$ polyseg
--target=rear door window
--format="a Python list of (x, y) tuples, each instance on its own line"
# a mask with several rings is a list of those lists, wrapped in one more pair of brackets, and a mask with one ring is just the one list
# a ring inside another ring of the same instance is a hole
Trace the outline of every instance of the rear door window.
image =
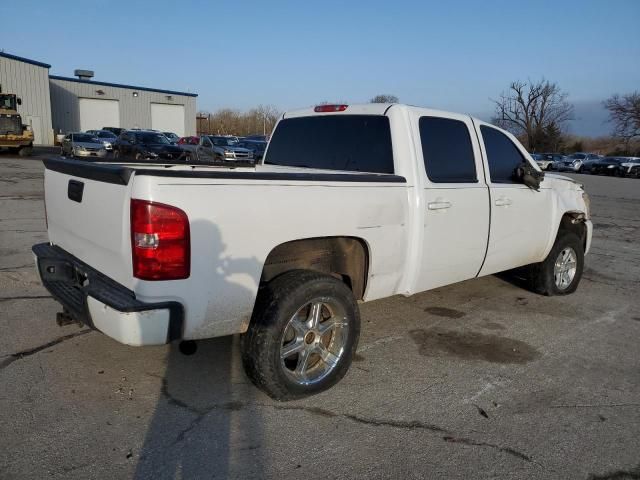
[(271, 140), (264, 163), (268, 164), (319, 169), (382, 173), (387, 174), (394, 173), (393, 156), (389, 121), (388, 117), (377, 115), (325, 115), (285, 119), (279, 123)]
[(524, 161), (525, 161), (519, 150), (509, 138), (495, 128), (483, 126), (480, 127), (486, 151), (490, 174), (491, 183), (519, 183), (514, 176), (516, 168)]
[(436, 117), (420, 117), (419, 126), (423, 155), (427, 176), (432, 183), (467, 183), (478, 182), (477, 178), (474, 155), (469, 130), (465, 123), (458, 120)]

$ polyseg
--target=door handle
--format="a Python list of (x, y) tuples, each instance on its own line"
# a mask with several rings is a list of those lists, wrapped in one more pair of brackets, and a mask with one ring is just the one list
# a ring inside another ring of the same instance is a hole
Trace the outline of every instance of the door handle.
[(512, 204), (512, 200), (506, 197), (503, 196), (496, 199), (495, 204), (497, 206), (508, 206)]
[(438, 201), (431, 202), (427, 205), (429, 210), (438, 210), (447, 209), (451, 207), (452, 206), (451, 202), (447, 201), (437, 200)]

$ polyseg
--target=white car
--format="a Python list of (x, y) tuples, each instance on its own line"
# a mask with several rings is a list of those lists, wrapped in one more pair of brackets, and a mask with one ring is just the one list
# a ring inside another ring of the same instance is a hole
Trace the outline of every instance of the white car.
[(627, 176), (631, 176), (636, 178), (640, 178), (640, 157), (622, 157), (621, 159), (623, 160), (620, 166), (624, 175)]
[(407, 296), (442, 286), (527, 265), (532, 287), (543, 295), (563, 295), (576, 291), (592, 236), (588, 196), (580, 184), (568, 178), (542, 173), (513, 135), (470, 116), (397, 104), (327, 105), (286, 113), (277, 124), (262, 163), (242, 168), (187, 165), (93, 164), (51, 159), (45, 161), (45, 195), (49, 242), (32, 247), (43, 284), (72, 317), (125, 344), (141, 346), (243, 333), (243, 363), (250, 380), (276, 399), (297, 398), (327, 389), (346, 374), (357, 346), (360, 329), (359, 303), (399, 294)]

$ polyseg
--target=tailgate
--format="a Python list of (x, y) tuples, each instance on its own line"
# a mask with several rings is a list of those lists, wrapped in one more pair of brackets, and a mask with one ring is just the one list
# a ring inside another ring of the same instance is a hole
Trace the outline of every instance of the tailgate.
[(100, 272), (127, 287), (132, 288), (133, 279), (132, 274), (130, 236), (130, 220), (129, 216), (131, 187), (130, 182), (131, 170), (121, 166), (96, 164), (56, 159), (45, 161), (45, 197), (49, 239), (51, 243), (60, 247)]

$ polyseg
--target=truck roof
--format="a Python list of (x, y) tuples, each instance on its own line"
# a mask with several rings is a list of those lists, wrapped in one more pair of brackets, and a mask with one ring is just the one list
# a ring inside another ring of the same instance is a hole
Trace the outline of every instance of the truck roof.
[[(335, 115), (385, 115), (390, 108), (414, 109), (427, 110), (434, 115), (441, 114), (461, 114), (458, 112), (450, 112), (412, 105), (397, 103), (377, 103), (355, 104), (339, 104), (333, 104), (321, 105), (288, 111), (283, 114), (283, 119), (290, 118), (308, 116)], [(324, 107), (330, 107), (335, 106), (347, 107), (343, 109), (324, 112), (319, 112), (315, 110)]]

